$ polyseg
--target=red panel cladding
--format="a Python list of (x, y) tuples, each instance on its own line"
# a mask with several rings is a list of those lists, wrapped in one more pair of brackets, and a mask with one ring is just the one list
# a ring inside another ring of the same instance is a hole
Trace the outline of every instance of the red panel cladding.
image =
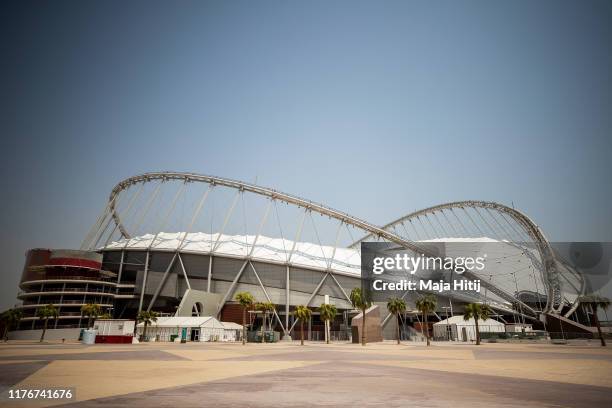
[(51, 253), (49, 264), (57, 266), (66, 266), (83, 267), (95, 269), (100, 269), (101, 267), (103, 256), (98, 253), (89, 251), (62, 249), (54, 249)]
[(41, 279), (41, 275), (31, 270), (31, 268), (48, 264), (51, 254), (51, 250), (47, 249), (32, 249), (26, 252), (26, 259), (22, 273), (21, 282), (30, 280), (34, 280)]
[(84, 259), (70, 258), (53, 258), (49, 260), (49, 265), (60, 266), (65, 266), (82, 267), (94, 269), (101, 269), (101, 263), (94, 261)]
[(132, 338), (134, 338), (130, 335), (97, 335), (95, 339), (95, 343), (111, 343), (118, 344), (116, 343), (125, 344), (131, 344), (132, 342)]
[[(232, 322), (237, 323), (242, 325), (243, 309), (240, 304), (236, 304), (226, 303), (222, 310), (221, 315), (221, 321), (226, 322)], [(247, 325), (248, 323), (248, 314), (247, 317)]]

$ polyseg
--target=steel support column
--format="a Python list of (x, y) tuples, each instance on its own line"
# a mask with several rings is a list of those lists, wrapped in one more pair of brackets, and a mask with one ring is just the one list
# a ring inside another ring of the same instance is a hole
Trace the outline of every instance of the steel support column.
[(149, 258), (150, 254), (148, 250), (147, 249), (145, 261), (145, 265), (143, 277), (142, 287), (140, 296), (138, 312), (140, 313), (142, 310), (144, 295), (146, 288), (147, 277), (149, 262)]

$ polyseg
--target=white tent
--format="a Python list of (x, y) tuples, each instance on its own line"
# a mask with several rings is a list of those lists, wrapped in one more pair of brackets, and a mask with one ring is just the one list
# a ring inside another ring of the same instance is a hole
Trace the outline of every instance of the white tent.
[[(173, 316), (169, 317), (160, 317), (148, 326), (146, 335), (148, 340), (171, 341), (173, 336), (180, 339), (184, 330), (187, 341), (224, 341), (225, 326), (215, 318), (210, 316), (198, 317), (180, 317)], [(140, 336), (144, 332), (144, 323), (139, 323), (137, 327), (137, 331)]]
[(243, 326), (239, 324), (232, 322), (222, 322), (225, 330), (223, 341), (238, 341), (242, 339)]
[[(439, 340), (447, 340), (472, 341), (476, 340), (476, 335), (475, 322), (473, 318), (466, 321), (463, 315), (457, 315), (433, 324), (434, 335), (434, 339)], [(489, 332), (505, 332), (505, 325), (498, 321), (489, 318), (486, 320), (479, 320), (478, 323), (480, 333)]]

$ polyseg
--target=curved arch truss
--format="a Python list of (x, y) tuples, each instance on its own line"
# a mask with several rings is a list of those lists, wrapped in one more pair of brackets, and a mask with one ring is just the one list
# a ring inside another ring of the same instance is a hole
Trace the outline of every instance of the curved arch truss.
[[(564, 284), (572, 287), (574, 293), (580, 294), (583, 289), (583, 283), (581, 277), (567, 265), (556, 258), (555, 253), (541, 229), (525, 214), (513, 208), (494, 202), (470, 200), (447, 203), (416, 211), (399, 218), (383, 226), (382, 229), (395, 232), (406, 240), (442, 240), (446, 238), (474, 238), (489, 237), (496, 241), (521, 250), (521, 254), (530, 259), (534, 269), (540, 272), (545, 292), (546, 305), (540, 309), (544, 312), (560, 312), (564, 304), (571, 303), (576, 305), (576, 298), (569, 300), (564, 297), (562, 288)], [(364, 241), (377, 238), (375, 234), (367, 234), (349, 246), (354, 248)], [(520, 299), (520, 291), (516, 282), (516, 297)], [(537, 252), (524, 250), (534, 246)], [(516, 273), (510, 272), (511, 278), (516, 279)], [(534, 279), (537, 293), (538, 280)], [(567, 316), (575, 310), (573, 306)]]
[[(251, 259), (258, 239), (270, 224), (277, 226), (277, 233), (285, 246), (284, 236), (295, 228), (295, 240), (292, 248), (286, 248), (286, 264), (291, 264), (296, 242), (300, 241), (309, 219), (314, 230), (310, 242), (320, 243), (321, 261), (327, 266), (322, 269), (332, 270), (338, 248), (353, 248), (359, 251), (361, 242), (375, 239), (394, 243), (418, 254), (429, 255), (419, 242), (448, 238), (489, 237), (520, 249), (527, 241), (536, 248), (536, 257), (527, 252), (532, 259), (532, 275), (536, 286), (541, 283), (543, 291), (536, 290), (540, 308), (521, 300), (517, 275), (514, 271), (515, 288), (481, 276), (463, 275), (468, 278), (481, 279), (482, 285), (488, 293), (519, 308), (524, 315), (535, 317), (540, 312), (559, 311), (563, 304), (558, 263), (548, 241), (537, 225), (521, 212), (497, 203), (481, 201), (464, 201), (445, 204), (414, 212), (381, 227), (328, 206), (262, 186), (226, 178), (181, 172), (154, 172), (131, 177), (118, 183), (112, 190), (105, 208), (83, 241), (81, 249), (99, 249), (120, 241), (127, 248), (131, 241), (148, 235), (149, 248), (164, 238), (164, 232), (176, 231), (176, 254), (183, 249), (192, 231), (209, 230), (217, 235), (216, 241), (208, 248), (213, 254), (221, 235), (233, 228), (241, 231), (241, 237), (252, 237), (246, 244), (245, 260)], [(325, 237), (332, 237), (328, 252), (323, 250), (322, 235), (311, 214), (317, 214), (333, 222), (335, 226), (326, 231)], [(280, 203), (297, 212), (299, 216), (283, 227)], [(261, 200), (253, 206), (258, 216), (247, 215), (246, 195)], [(228, 198), (222, 203), (214, 198), (214, 191)], [(341, 237), (348, 232), (349, 236), (343, 243)], [(355, 240), (354, 230), (362, 238)], [(254, 220), (259, 220), (255, 225), (247, 226)]]

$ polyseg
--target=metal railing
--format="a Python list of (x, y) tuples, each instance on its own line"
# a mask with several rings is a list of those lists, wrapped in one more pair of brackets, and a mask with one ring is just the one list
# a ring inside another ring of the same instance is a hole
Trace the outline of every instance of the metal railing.
[(46, 295), (58, 293), (60, 294), (69, 292), (72, 293), (77, 293), (90, 294), (88, 293), (97, 294), (107, 294), (111, 295), (115, 293), (115, 289), (103, 290), (96, 289), (74, 288), (68, 288), (64, 289), (60, 288), (44, 288), (43, 290), (27, 291), (22, 290), (18, 292), (18, 296), (29, 296)]
[(100, 277), (73, 276), (68, 275), (59, 275), (55, 276), (46, 276), (43, 278), (30, 280), (21, 282), (23, 284), (31, 282), (36, 282), (36, 283), (48, 281), (61, 281), (68, 280), (89, 281), (111, 283), (115, 284), (116, 279), (112, 278)]
[[(330, 331), (330, 341), (351, 341), (351, 333), (346, 331)], [(324, 331), (311, 331), (310, 336), (305, 329), (304, 334), (305, 340), (314, 341), (325, 341), (325, 335)], [(294, 330), (291, 335), (294, 340), (300, 340), (301, 336), (300, 330)]]

